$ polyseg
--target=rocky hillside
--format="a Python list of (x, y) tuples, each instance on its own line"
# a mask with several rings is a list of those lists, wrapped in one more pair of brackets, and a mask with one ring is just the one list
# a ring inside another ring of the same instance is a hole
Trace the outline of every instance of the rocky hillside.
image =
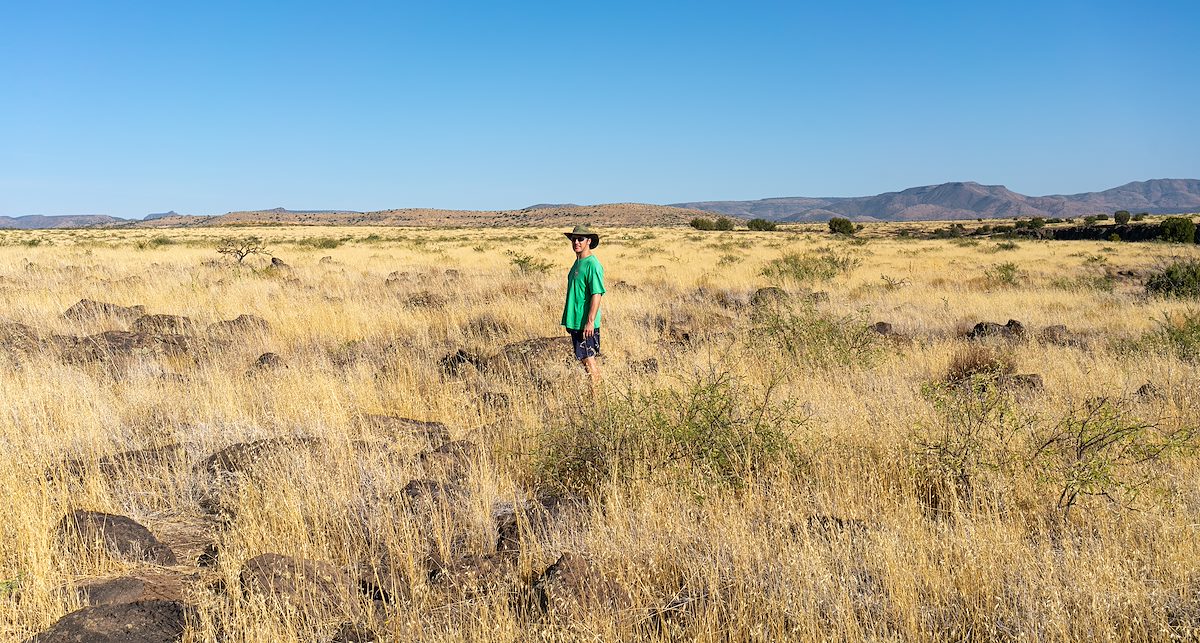
[(1125, 210), (1160, 214), (1200, 211), (1200, 179), (1159, 179), (1132, 183), (1100, 192), (1036, 197), (1025, 196), (1001, 186), (990, 186), (972, 182), (958, 182), (918, 187), (866, 197), (832, 198), (791, 197), (744, 201), (717, 201), (680, 203), (674, 205), (742, 217), (758, 217), (781, 221), (822, 221), (836, 215), (864, 221), (878, 220), (899, 221), (1013, 217), (1071, 217)]
[(104, 215), (70, 215), (56, 216), (28, 215), (15, 217), (0, 216), (0, 228), (15, 229), (39, 229), (88, 227), (128, 222), (126, 220)]

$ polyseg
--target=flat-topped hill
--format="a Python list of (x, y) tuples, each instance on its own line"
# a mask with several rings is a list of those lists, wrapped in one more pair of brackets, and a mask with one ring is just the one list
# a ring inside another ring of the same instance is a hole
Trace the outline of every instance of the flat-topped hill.
[(411, 208), (366, 212), (336, 211), (293, 211), (282, 209), (231, 212), (220, 216), (166, 216), (136, 223), (134, 227), (186, 227), (244, 225), (368, 225), (391, 226), (545, 226), (580, 222), (608, 226), (656, 226), (685, 224), (696, 216), (712, 216), (699, 210), (637, 203), (618, 203), (595, 205), (540, 205), (518, 210), (486, 210), (478, 211)]

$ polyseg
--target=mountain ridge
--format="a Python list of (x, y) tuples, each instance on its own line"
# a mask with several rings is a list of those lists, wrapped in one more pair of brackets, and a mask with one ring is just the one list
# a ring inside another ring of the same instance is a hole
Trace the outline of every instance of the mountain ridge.
[(684, 202), (670, 205), (732, 216), (751, 217), (788, 222), (821, 221), (837, 215), (861, 221), (900, 221), (1024, 217), (1071, 217), (1112, 212), (1120, 209), (1157, 214), (1200, 212), (1200, 179), (1154, 179), (1146, 181), (1134, 181), (1108, 190), (1067, 195), (1026, 196), (999, 185), (985, 185), (972, 181), (944, 183), (861, 197), (777, 197), (760, 200)]

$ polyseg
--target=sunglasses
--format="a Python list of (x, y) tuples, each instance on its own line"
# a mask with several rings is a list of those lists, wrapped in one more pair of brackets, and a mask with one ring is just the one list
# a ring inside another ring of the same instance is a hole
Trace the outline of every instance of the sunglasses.
[(589, 239), (589, 237), (583, 236), (572, 236), (574, 237), (569, 237), (569, 239), (572, 243)]

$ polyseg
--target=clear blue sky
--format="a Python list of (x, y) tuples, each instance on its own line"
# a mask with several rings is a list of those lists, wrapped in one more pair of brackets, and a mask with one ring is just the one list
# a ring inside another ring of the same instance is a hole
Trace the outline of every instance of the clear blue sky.
[(0, 215), (101, 213), (129, 217), (167, 210), (200, 214), (269, 207), (372, 210), (394, 207), (513, 209), (539, 202), (668, 202), (784, 196), (857, 196), (953, 180), (975, 180), (1034, 195), (1093, 191), (1148, 178), (1200, 178), (1200, 3), (1190, 1), (961, 2), (436, 2), (407, 3), (121, 2), (4, 2), (0, 7)]

